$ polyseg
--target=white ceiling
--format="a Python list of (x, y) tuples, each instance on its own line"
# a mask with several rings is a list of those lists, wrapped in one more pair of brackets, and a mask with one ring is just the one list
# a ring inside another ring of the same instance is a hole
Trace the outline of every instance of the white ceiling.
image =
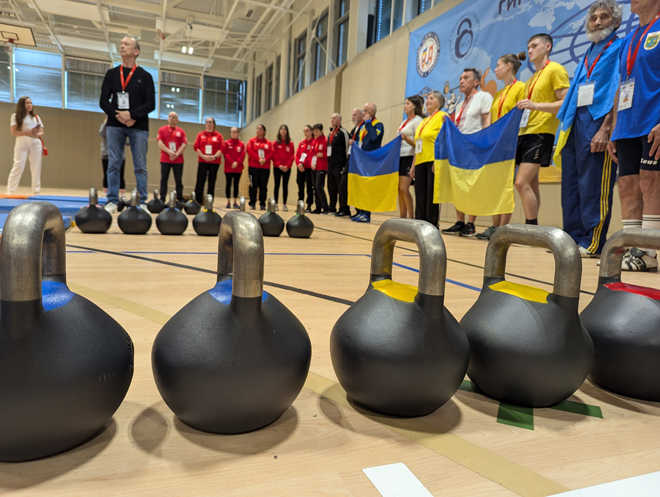
[[(286, 14), (300, 14), (293, 9), (294, 0), (0, 0), (0, 22), (31, 27), (39, 47), (53, 49), (70, 56), (118, 61), (117, 47), (122, 37), (128, 33), (139, 38), (142, 50), (139, 60), (144, 64), (159, 65), (163, 68), (197, 73), (201, 72), (245, 79), (250, 59), (256, 54), (258, 59), (276, 46), (279, 36), (276, 26)], [(183, 45), (193, 47), (193, 55), (181, 53)], [(158, 28), (165, 34), (165, 41), (158, 34)]]

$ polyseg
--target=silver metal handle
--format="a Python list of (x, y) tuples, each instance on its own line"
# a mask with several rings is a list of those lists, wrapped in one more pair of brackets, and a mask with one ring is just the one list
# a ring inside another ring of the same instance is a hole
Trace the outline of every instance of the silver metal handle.
[(303, 200), (299, 200), (297, 204), (297, 214), (301, 216), (304, 216), (305, 212), (305, 204)]
[(269, 203), (268, 212), (275, 213), (276, 211), (276, 202), (274, 198), (270, 198), (272, 199), (269, 199)]
[(159, 199), (159, 191), (160, 190), (156, 189), (154, 191), (154, 199)]
[(132, 192), (130, 205), (133, 207), (138, 207), (139, 205), (140, 195), (138, 190), (134, 189)]
[(639, 247), (660, 250), (660, 230), (654, 230), (637, 228), (633, 229), (620, 230), (610, 237), (605, 244), (602, 251), (599, 278), (613, 279), (620, 280), (622, 259), (626, 249), (630, 247)]
[(553, 294), (571, 298), (579, 298), (582, 267), (581, 258), (577, 246), (571, 237), (561, 229), (545, 226), (514, 224), (510, 224), (496, 229), (487, 247), (484, 271), (484, 278), (505, 278), (507, 252), (512, 244), (521, 244), (545, 248), (551, 251), (555, 260), (555, 272)]
[(232, 211), (224, 217), (220, 227), (218, 258), (218, 281), (223, 280), (222, 276), (233, 275), (232, 295), (244, 298), (262, 297), (264, 273), (264, 248), (262, 231), (259, 223), (255, 217), (244, 212)]
[(35, 202), (18, 206), (11, 211), (5, 223), (0, 248), (0, 289), (2, 300), (11, 302), (34, 301), (41, 298), (41, 284), (43, 276), (60, 276), (60, 281), (64, 281), (66, 269), (65, 231), (61, 213), (53, 204), (46, 202)]
[(213, 196), (210, 194), (208, 194), (206, 198), (206, 200), (205, 207), (208, 212), (213, 212)]
[(246, 210), (246, 200), (244, 196), (241, 196), (239, 200), (239, 210), (243, 212), (247, 211)]
[(196, 194), (193, 190), (193, 192), (191, 192), (191, 200), (195, 202), (196, 202)]
[(98, 196), (96, 188), (90, 188), (89, 197), (89, 205), (92, 206), (96, 206), (98, 203)]
[(176, 191), (172, 191), (174, 192), (171, 192), (169, 198), (170, 196), (169, 204), (168, 204), (170, 208), (176, 208), (177, 204), (176, 195)]
[(444, 296), (447, 260), (445, 246), (440, 232), (428, 222), (419, 220), (405, 219), (391, 219), (384, 222), (378, 230), (374, 239), (372, 247), (371, 277), (384, 277), (391, 280), (394, 248), (397, 241), (403, 241), (415, 243), (419, 249), (420, 259), (420, 267), (418, 285), (419, 293), (432, 296)]

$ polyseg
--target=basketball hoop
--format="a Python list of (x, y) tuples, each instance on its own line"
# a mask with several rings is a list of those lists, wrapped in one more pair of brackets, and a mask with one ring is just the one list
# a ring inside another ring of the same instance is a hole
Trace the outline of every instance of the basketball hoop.
[(4, 50), (7, 54), (11, 55), (15, 49), (17, 47), (16, 46), (13, 39), (8, 39), (8, 41), (4, 42), (3, 45)]

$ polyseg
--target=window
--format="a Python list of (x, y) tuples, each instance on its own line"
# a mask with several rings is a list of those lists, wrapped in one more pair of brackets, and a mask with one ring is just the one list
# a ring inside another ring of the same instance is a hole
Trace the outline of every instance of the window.
[(151, 75), (154, 83), (155, 97), (155, 101), (156, 105), (154, 110), (147, 116), (151, 119), (157, 119), (159, 115), (159, 72), (158, 68), (139, 65), (144, 69)]
[(0, 50), (0, 101), (11, 102), (11, 65), (10, 56), (4, 50)]
[(279, 54), (276, 59), (275, 70), (274, 97), (274, 104), (275, 106), (279, 105), (280, 101), (280, 84), (281, 62), (281, 57)]
[(200, 90), (200, 77), (196, 75), (161, 71), (162, 80), (161, 83), (160, 119), (167, 119), (169, 113), (173, 111), (177, 113), (180, 121), (200, 123), (201, 119)]
[(392, 0), (376, 0), (376, 10), (375, 19), (376, 23), (375, 30), (375, 37), (374, 42), (380, 41), (381, 39), (390, 34), (392, 11)]
[(431, 0), (417, 0), (417, 15), (419, 15), (425, 12), (433, 7), (433, 1)]
[(204, 79), (204, 115), (215, 118), (217, 126), (238, 127), (242, 127), (243, 120), (242, 117), (244, 85), (243, 81), (205, 76)]
[(392, 21), (392, 31), (399, 29), (404, 23), (404, 6), (405, 0), (394, 0), (393, 12)]
[(336, 51), (335, 58), (337, 67), (346, 62), (348, 41), (348, 28), (349, 6), (349, 0), (337, 0), (337, 15), (335, 24), (336, 36)]
[(266, 112), (270, 110), (273, 106), (273, 73), (274, 67), (272, 63), (266, 70), (266, 101), (265, 108)]
[(300, 37), (296, 39), (294, 47), (295, 52), (294, 57), (295, 64), (294, 67), (294, 80), (293, 93), (300, 91), (305, 87), (305, 69), (306, 41), (307, 35), (305, 31)]
[(255, 118), (259, 117), (262, 113), (261, 110), (262, 96), (262, 92), (263, 76), (264, 75), (260, 74), (255, 81), (254, 107), (254, 114)]
[(18, 101), (21, 96), (29, 96), (37, 107), (41, 106), (62, 108), (62, 58), (60, 54), (23, 49), (13, 51), (14, 69), (14, 101)]
[(327, 61), (328, 26), (328, 12), (326, 11), (317, 21), (315, 30), (314, 53), (314, 67), (313, 80), (315, 81), (326, 75)]
[(101, 93), (101, 89), (105, 74), (111, 67), (110, 63), (82, 59), (66, 58), (66, 79), (65, 108), (69, 109), (102, 112), (99, 106), (99, 97)]

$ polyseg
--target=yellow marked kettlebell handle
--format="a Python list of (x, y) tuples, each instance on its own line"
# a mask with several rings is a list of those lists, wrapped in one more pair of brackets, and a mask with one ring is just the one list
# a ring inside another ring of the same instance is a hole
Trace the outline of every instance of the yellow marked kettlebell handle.
[(410, 285), (395, 282), (388, 279), (377, 281), (372, 283), (373, 288), (395, 299), (406, 302), (413, 303), (418, 291), (417, 287)]
[(489, 286), (490, 289), (496, 291), (513, 295), (528, 301), (542, 303), (547, 303), (547, 298), (550, 292), (535, 287), (514, 283), (507, 281), (502, 281)]

